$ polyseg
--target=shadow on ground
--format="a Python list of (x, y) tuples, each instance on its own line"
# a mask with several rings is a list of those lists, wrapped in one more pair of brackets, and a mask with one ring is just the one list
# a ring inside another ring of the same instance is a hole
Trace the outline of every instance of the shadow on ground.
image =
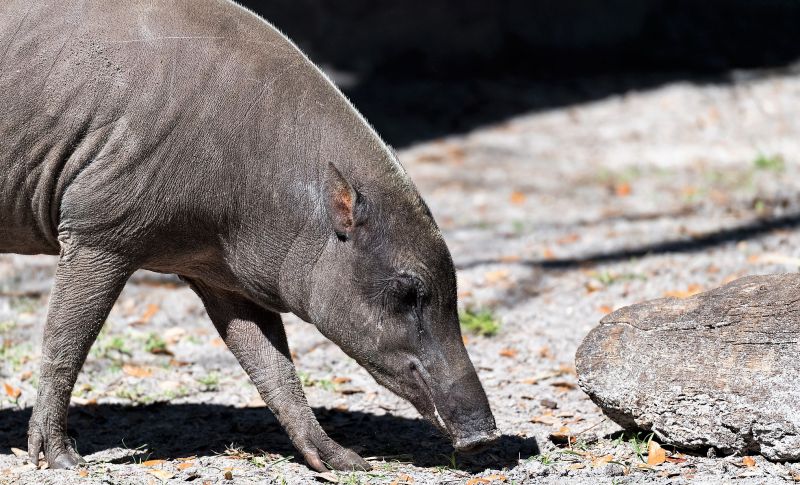
[(475, 260), (456, 264), (457, 270), (463, 270), (491, 264), (506, 264), (528, 266), (546, 270), (565, 270), (584, 267), (589, 267), (600, 264), (627, 260), (646, 256), (677, 253), (690, 253), (702, 251), (715, 246), (733, 243), (758, 237), (777, 230), (795, 228), (800, 226), (800, 213), (793, 213), (771, 218), (762, 218), (740, 225), (728, 228), (723, 228), (707, 234), (679, 240), (670, 240), (634, 247), (622, 248), (617, 250), (568, 258), (552, 259), (520, 260), (511, 262), (505, 261), (499, 258)]
[[(85, 455), (116, 447), (147, 448), (147, 453), (135, 459), (171, 459), (193, 455), (206, 456), (222, 453), (232, 444), (252, 453), (264, 452), (298, 456), (276, 419), (264, 408), (241, 408), (209, 404), (174, 404), (160, 403), (145, 406), (111, 405), (81, 406), (70, 408), (70, 433), (77, 442), (79, 451)], [(383, 457), (388, 461), (397, 460), (424, 467), (450, 466), (453, 448), (428, 422), (388, 415), (379, 416), (362, 412), (340, 411), (317, 408), (315, 412), (325, 430), (342, 445), (355, 449), (364, 457)], [(479, 454), (457, 456), (458, 468), (470, 471), (480, 471), (488, 467), (498, 468), (515, 466), (518, 460), (540, 454), (536, 439), (504, 435), (495, 446)], [(27, 449), (26, 432), (31, 409), (0, 409), (0, 453), (11, 453), (10, 447)], [(127, 457), (124, 462), (132, 461), (134, 457)]]
[(241, 0), (243, 4), (265, 17), (295, 40), (316, 62), (326, 67), (350, 98), (390, 143), (400, 146), (501, 121), (518, 114), (593, 100), (631, 90), (652, 88), (667, 82), (686, 79), (696, 82), (729, 82), (728, 72), (738, 69), (769, 69), (787, 65), (800, 57), (800, 3), (795, 0), (610, 0), (602, 2), (587, 0), (457, 0), (385, 2), (354, 0), (343, 3), (320, 0)]

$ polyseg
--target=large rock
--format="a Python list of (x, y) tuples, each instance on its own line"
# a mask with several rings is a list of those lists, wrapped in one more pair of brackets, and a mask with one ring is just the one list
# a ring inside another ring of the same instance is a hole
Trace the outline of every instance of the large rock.
[(625, 428), (652, 430), (660, 442), (687, 449), (714, 448), (723, 453), (760, 453), (769, 460), (800, 460), (800, 274), (744, 277), (720, 288), (685, 299), (665, 298), (625, 307), (610, 314), (585, 338), (575, 357), (580, 386), (609, 417)]

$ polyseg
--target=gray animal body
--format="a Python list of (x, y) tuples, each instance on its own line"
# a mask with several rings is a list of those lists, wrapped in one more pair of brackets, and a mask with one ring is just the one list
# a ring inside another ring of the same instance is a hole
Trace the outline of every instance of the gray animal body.
[(30, 422), (28, 450), (34, 462), (42, 451), (51, 467), (70, 467), (82, 461), (65, 434), (70, 393), (88, 352), (126, 280), (138, 268), (180, 275), (200, 296), (214, 325), (311, 467), (369, 468), (358, 455), (334, 442), (323, 432), (307, 403), (289, 353), (279, 313), (292, 312), (316, 326), (390, 390), (410, 400), (421, 413), (452, 438), (456, 449), (471, 450), (495, 440), (497, 432), (489, 404), (462, 342), (457, 317), (455, 275), (449, 252), (433, 219), (396, 157), (334, 86), (289, 40), (267, 23), (229, 0), (53, 1), (6, 0), (0, 4), (0, 252), (60, 255), (46, 321), (38, 394)]

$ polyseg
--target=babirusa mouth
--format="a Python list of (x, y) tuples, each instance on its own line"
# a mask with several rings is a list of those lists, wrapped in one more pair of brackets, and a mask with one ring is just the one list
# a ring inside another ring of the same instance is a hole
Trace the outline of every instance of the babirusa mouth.
[(460, 452), (469, 453), (476, 453), (485, 449), (497, 441), (501, 433), (493, 426), (486, 426), (484, 429), (466, 433), (447, 424), (438, 407), (434, 389), (430, 384), (425, 371), (420, 365), (412, 360), (411, 370), (418, 384), (422, 388), (426, 395), (428, 403), (428, 412), (424, 413), (426, 418), (445, 435), (452, 439), (454, 448)]
[(472, 435), (465, 437), (458, 437), (454, 439), (453, 445), (456, 450), (463, 453), (477, 453), (484, 450), (496, 442), (500, 438), (501, 434), (496, 428), (488, 432)]

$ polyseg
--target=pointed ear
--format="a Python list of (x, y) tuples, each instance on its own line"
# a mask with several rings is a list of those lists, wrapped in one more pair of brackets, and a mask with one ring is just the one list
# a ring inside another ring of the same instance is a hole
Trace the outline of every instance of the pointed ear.
[(355, 207), (357, 200), (357, 193), (349, 183), (332, 163), (329, 163), (325, 172), (325, 192), (326, 206), (333, 229), (339, 239), (344, 241), (350, 238), (355, 225)]

